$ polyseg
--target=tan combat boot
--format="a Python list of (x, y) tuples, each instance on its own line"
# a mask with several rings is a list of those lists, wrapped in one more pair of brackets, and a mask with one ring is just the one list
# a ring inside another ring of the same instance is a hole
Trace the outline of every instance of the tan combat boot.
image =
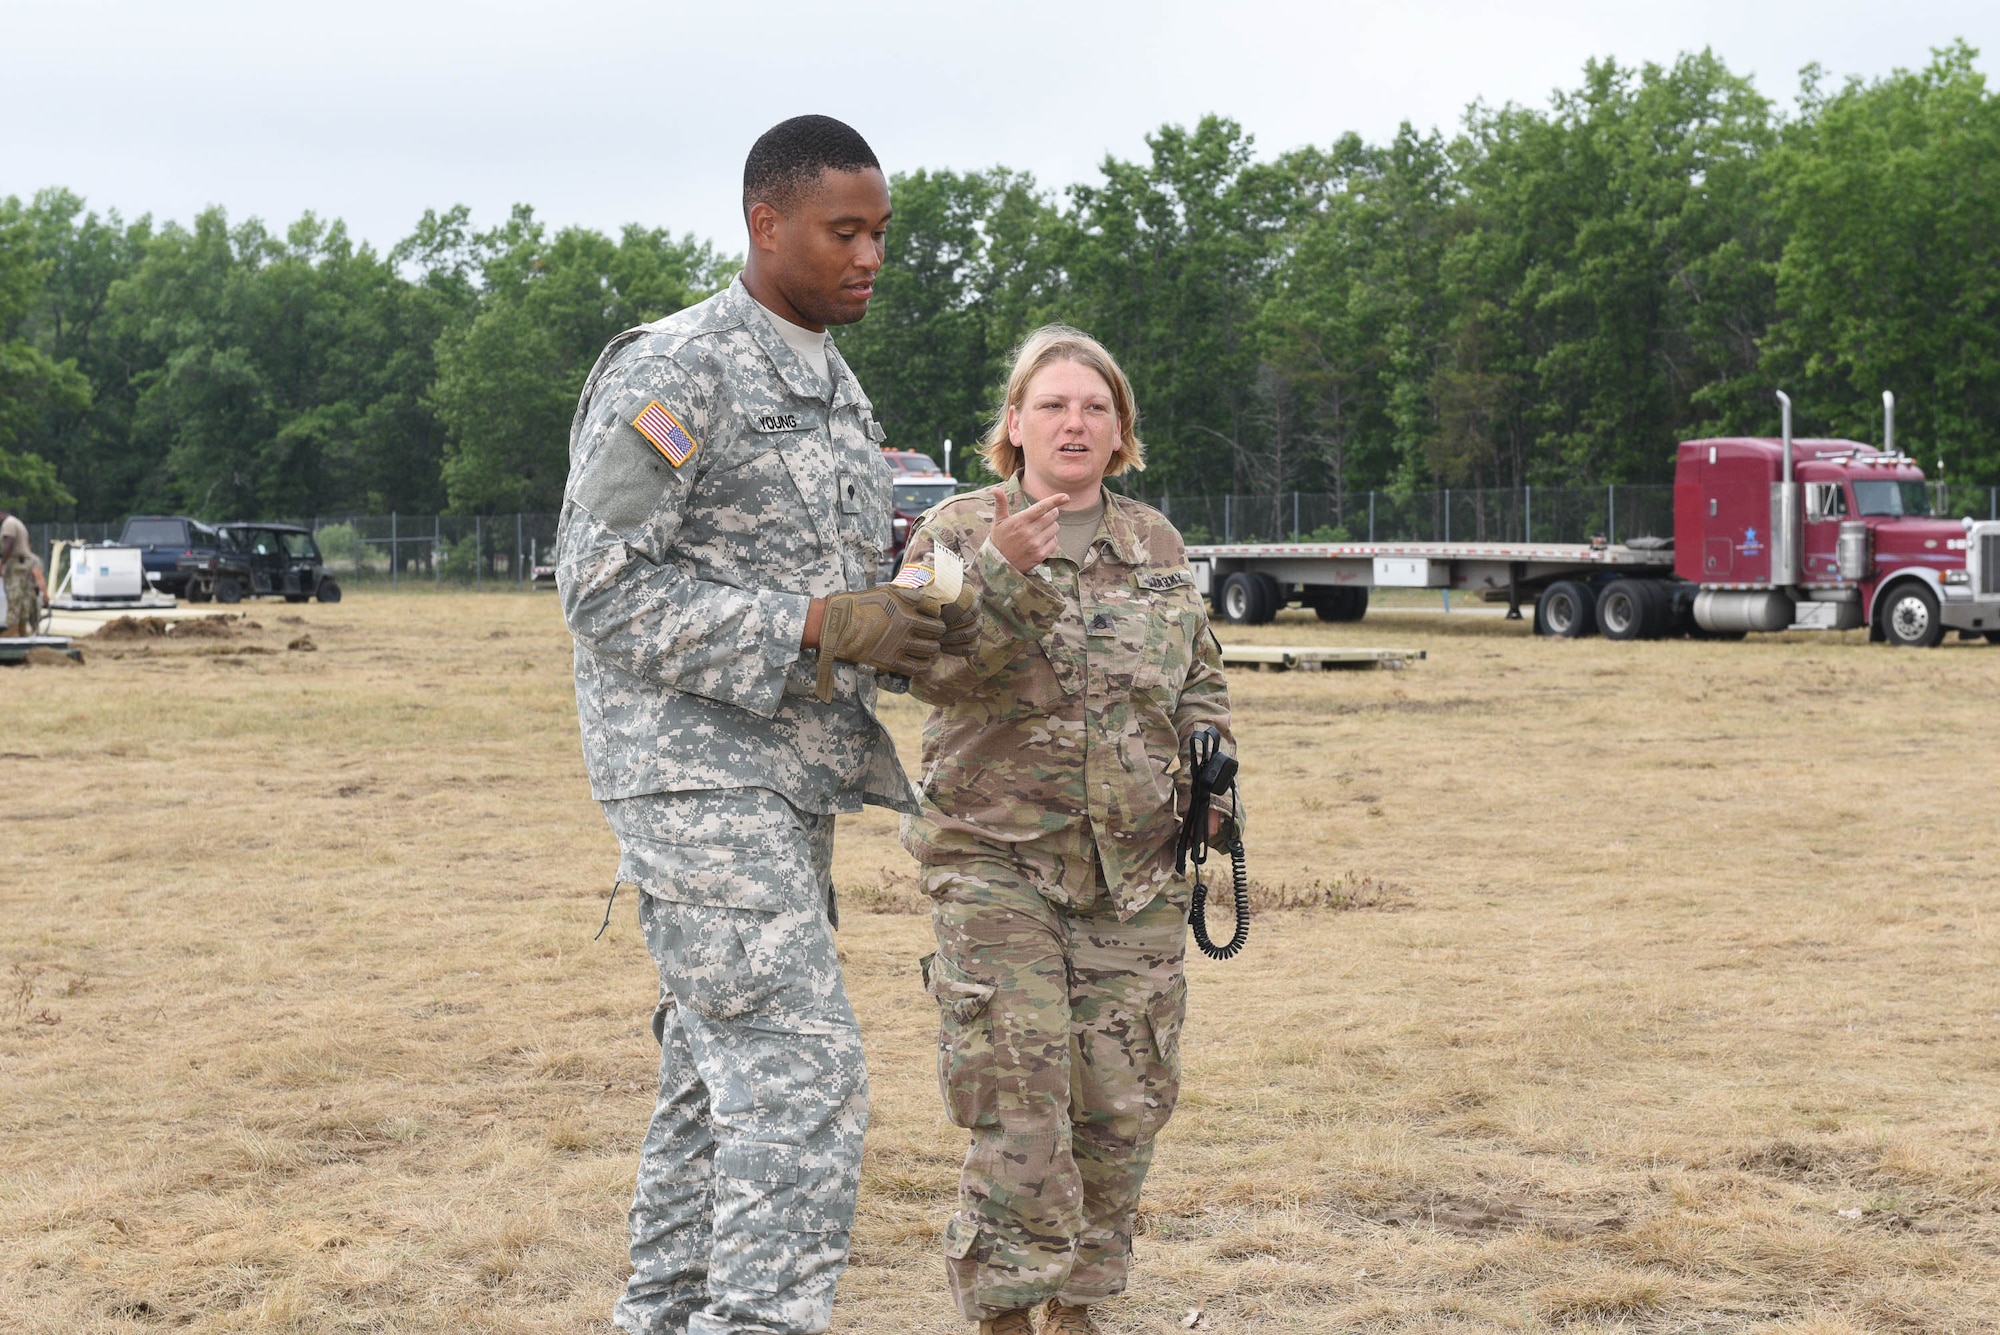
[(1009, 1310), (993, 1318), (980, 1320), (977, 1325), (977, 1335), (1034, 1335), (1031, 1321), (1032, 1309), (1023, 1308)]
[(1088, 1306), (1063, 1304), (1057, 1298), (1050, 1298), (1043, 1309), (1040, 1335), (1098, 1335), (1098, 1329), (1090, 1318)]

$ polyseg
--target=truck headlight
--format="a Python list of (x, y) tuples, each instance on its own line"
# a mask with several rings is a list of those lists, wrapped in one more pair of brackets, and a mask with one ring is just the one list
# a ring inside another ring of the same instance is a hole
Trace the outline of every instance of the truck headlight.
[(1970, 573), (1968, 569), (1960, 568), (1941, 571), (1942, 581), (1947, 584), (1965, 584), (1970, 583)]

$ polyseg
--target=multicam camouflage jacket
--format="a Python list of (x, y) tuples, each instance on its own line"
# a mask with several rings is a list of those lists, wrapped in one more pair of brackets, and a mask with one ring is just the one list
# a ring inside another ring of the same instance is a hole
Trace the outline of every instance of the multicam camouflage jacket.
[(873, 715), (873, 677), (840, 663), (832, 704), (814, 698), (816, 655), (800, 648), (810, 598), (872, 586), (890, 535), (892, 483), (869, 401), (838, 352), (829, 346), (830, 387), (788, 347), (737, 277), (716, 297), (611, 340), (583, 388), (571, 433), (570, 467), (557, 541), (556, 580), (574, 643), (575, 678), (583, 746), (594, 797), (605, 800), (663, 792), (753, 787), (771, 789), (808, 813), (854, 811), (866, 801), (911, 811), (911, 789), (888, 736)]
[[(1164, 892), (1177, 899), (1188, 892), (1172, 870), (1179, 811), (1186, 806), (1185, 741), (1202, 726), (1216, 725), (1233, 751), (1226, 681), (1202, 600), (1193, 585), (1181, 538), (1164, 516), (1139, 502), (1107, 493), (1104, 522), (1079, 568), (1058, 554), (1022, 575), (988, 541), (994, 511), (991, 488), (949, 500), (929, 513), (910, 542), (906, 562), (919, 562), (939, 543), (958, 553), (981, 591), (982, 641), (971, 657), (944, 659), (913, 683), (913, 693), (934, 707), (923, 732), (922, 810), (904, 821), (904, 845), (925, 863), (999, 851), (1030, 867), (1053, 899), (1077, 905), (1092, 899), (1098, 868), (1125, 918)], [(1017, 480), (1001, 483), (1015, 512), (1028, 505)]]

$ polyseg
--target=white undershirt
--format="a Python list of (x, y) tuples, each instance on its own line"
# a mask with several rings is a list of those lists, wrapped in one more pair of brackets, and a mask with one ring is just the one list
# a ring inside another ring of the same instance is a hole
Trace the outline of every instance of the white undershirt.
[(827, 344), (828, 335), (822, 331), (813, 331), (787, 321), (761, 304), (757, 304), (786, 343), (831, 389)]

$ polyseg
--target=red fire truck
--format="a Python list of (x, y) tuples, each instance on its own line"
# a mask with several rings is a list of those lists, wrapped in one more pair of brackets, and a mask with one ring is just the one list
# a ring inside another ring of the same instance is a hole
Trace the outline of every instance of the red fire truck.
[(1641, 639), (1682, 633), (1737, 638), (1751, 631), (1870, 629), (1872, 638), (1903, 646), (1933, 647), (1950, 631), (2000, 644), (2000, 522), (1932, 516), (1923, 472), (1894, 446), (1893, 395), (1885, 394), (1885, 442), (1880, 448), (1849, 440), (1793, 440), (1790, 399), (1780, 393), (1781, 437), (1692, 440), (1678, 445), (1672, 538), (1614, 544), (1452, 543), (1245, 544), (1189, 548), (1198, 587), (1212, 598), (1218, 616), (1231, 622), (1263, 623), (1294, 601), (1330, 620), (1356, 620), (1365, 614), (1370, 587), (1457, 589), (1509, 604), (1511, 616), (1531, 602), (1539, 634)]

